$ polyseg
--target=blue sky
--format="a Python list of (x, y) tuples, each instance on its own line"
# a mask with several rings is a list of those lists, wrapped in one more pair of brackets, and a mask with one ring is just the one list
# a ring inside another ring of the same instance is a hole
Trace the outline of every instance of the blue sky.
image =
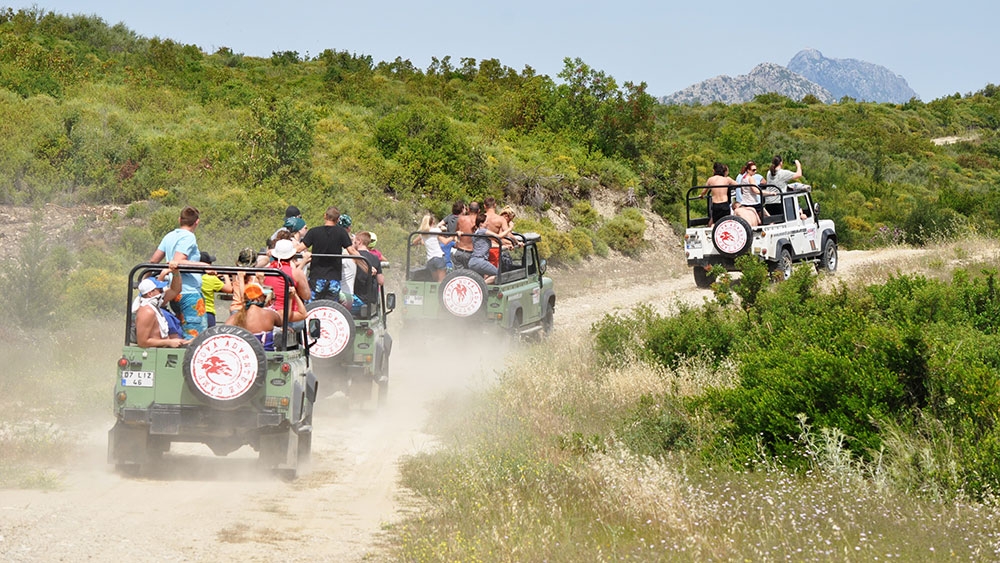
[(576, 58), (614, 77), (618, 82), (647, 82), (649, 94), (661, 97), (713, 76), (745, 74), (762, 61), (785, 65), (800, 49), (815, 48), (829, 58), (854, 58), (882, 65), (904, 78), (925, 102), (955, 93), (975, 92), (989, 83), (1000, 84), (1000, 34), (994, 30), (1000, 18), (1000, 3), (995, 0), (953, 0), (942, 4), (895, 0), (760, 3), (719, 0), (709, 3), (634, 0), (558, 2), (519, 0), (496, 2), (445, 0), (434, 2), (388, 0), (343, 2), (338, 0), (233, 1), (49, 0), (10, 5), (15, 8), (35, 7), (59, 13), (97, 15), (109, 24), (123, 23), (141, 36), (169, 39), (198, 46), (210, 53), (222, 46), (250, 56), (268, 56), (275, 51), (294, 51), (313, 57), (327, 48), (372, 56), (376, 62), (401, 57), (426, 70), (433, 57), (450, 56), (456, 67), (465, 56), (479, 60), (493, 58), (519, 71), (528, 66), (555, 79), (566, 57)]

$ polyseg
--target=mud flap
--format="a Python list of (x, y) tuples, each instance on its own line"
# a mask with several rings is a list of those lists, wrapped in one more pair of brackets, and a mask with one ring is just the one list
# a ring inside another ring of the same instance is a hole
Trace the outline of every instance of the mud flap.
[(119, 422), (108, 432), (108, 446), (107, 459), (108, 463), (117, 465), (126, 464), (146, 464), (150, 462), (147, 445), (148, 441), (148, 426), (130, 426)]
[(297, 467), (298, 451), (298, 437), (288, 428), (284, 432), (261, 434), (259, 440), (259, 462), (263, 467), (271, 469), (286, 469), (294, 471)]

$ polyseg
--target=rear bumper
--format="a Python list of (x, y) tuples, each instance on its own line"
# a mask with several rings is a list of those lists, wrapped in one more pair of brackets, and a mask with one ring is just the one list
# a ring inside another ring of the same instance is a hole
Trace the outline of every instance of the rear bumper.
[(132, 408), (124, 408), (119, 411), (118, 416), (120, 422), (128, 426), (148, 427), (150, 435), (172, 436), (175, 441), (198, 441), (205, 436), (220, 437), (228, 437), (249, 433), (259, 433), (289, 427), (288, 413), (277, 408), (269, 408), (262, 410), (246, 407), (226, 411), (199, 406), (179, 405), (154, 405), (148, 409)]

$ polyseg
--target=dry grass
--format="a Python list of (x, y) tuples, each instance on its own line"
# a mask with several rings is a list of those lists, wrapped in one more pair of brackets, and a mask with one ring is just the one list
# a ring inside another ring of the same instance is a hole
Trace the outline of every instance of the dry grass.
[(8, 328), (3, 331), (5, 338), (0, 339), (0, 436), (0, 487), (47, 488), (59, 486), (58, 468), (74, 456), (81, 437), (81, 429), (103, 417), (111, 426), (111, 393), (115, 363), (121, 352), (120, 322), (84, 322), (67, 329), (25, 332)]
[[(713, 371), (696, 361), (685, 362), (674, 372), (632, 361), (598, 371), (586, 335), (559, 332), (549, 343), (512, 360), (496, 387), (462, 411), (450, 405), (443, 449), (404, 462), (403, 480), (433, 507), (389, 529), (398, 545), (394, 558), (410, 561), (779, 561), (863, 561), (939, 559), (994, 560), (1000, 557), (1000, 511), (995, 505), (936, 501), (892, 491), (885, 485), (889, 476), (854, 461), (842, 447), (844, 437), (833, 430), (812, 430), (804, 420), (802, 438), (812, 452), (813, 470), (803, 475), (793, 475), (771, 464), (749, 467), (746, 472), (712, 470), (681, 453), (658, 459), (634, 455), (613, 437), (615, 424), (642, 395), (693, 396), (709, 385), (727, 385), (736, 380), (734, 365)], [(708, 422), (693, 421), (696, 434), (712, 432)], [(577, 448), (565, 448), (569, 434), (578, 436)]]

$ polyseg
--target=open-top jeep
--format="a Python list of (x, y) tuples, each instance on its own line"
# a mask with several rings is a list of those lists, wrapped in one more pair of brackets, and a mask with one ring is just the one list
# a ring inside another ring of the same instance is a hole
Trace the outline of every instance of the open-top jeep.
[[(755, 211), (761, 222), (756, 226), (736, 214), (727, 215), (710, 225), (709, 213), (710, 199), (700, 197), (707, 186), (691, 188), (687, 194), (687, 227), (684, 238), (685, 251), (688, 265), (692, 267), (696, 286), (703, 288), (711, 287), (712, 279), (708, 272), (711, 267), (720, 266), (729, 271), (736, 271), (735, 259), (748, 253), (766, 262), (772, 273), (776, 272), (786, 279), (790, 276), (795, 262), (814, 262), (818, 270), (834, 272), (837, 266), (837, 236), (833, 220), (819, 218), (819, 205), (811, 200), (811, 189), (807, 186), (794, 187), (779, 193), (777, 186), (762, 184), (759, 188), (763, 193), (758, 204), (745, 206)], [(728, 186), (731, 202), (736, 202), (735, 195), (744, 185)], [(780, 201), (767, 204), (768, 195)]]
[[(389, 357), (391, 353), (393, 340), (388, 330), (387, 315), (395, 309), (395, 293), (386, 293), (383, 286), (374, 281), (367, 295), (360, 296), (364, 304), (351, 310), (333, 299), (319, 299), (307, 304), (308, 319), (319, 319), (322, 332), (310, 350), (315, 372), (330, 393), (341, 391), (355, 404), (362, 404), (372, 398), (374, 388), (377, 392), (377, 406), (383, 406), (387, 400), (389, 387)], [(345, 254), (312, 254), (318, 256), (355, 260), (359, 268), (363, 267), (364, 257)], [(382, 262), (383, 272), (388, 263)]]
[[(539, 256), (537, 245), (541, 237), (536, 233), (511, 233), (510, 238), (514, 243), (499, 262), (498, 274), (492, 284), (487, 285), (483, 277), (472, 270), (458, 267), (445, 275), (440, 282), (434, 281), (432, 273), (412, 256), (415, 251), (422, 259), (425, 245), (414, 246), (415, 237), (457, 234), (415, 231), (410, 233), (407, 246), (406, 275), (403, 308), (404, 322), (408, 325), (420, 324), (426, 321), (447, 320), (460, 322), (469, 321), (486, 326), (497, 326), (513, 334), (524, 335), (535, 333), (547, 334), (553, 327), (556, 296), (552, 279), (544, 276), (546, 264)], [(476, 237), (496, 238), (486, 235), (466, 235)]]
[[(266, 351), (261, 341), (247, 330), (236, 326), (218, 325), (207, 329), (182, 348), (140, 348), (135, 337), (135, 320), (131, 307), (138, 283), (145, 275), (162, 271), (163, 265), (141, 264), (130, 270), (124, 348), (118, 362), (113, 401), (116, 421), (108, 436), (108, 461), (121, 471), (136, 473), (145, 465), (152, 464), (175, 442), (205, 443), (216, 455), (226, 455), (247, 444), (258, 452), (261, 466), (292, 478), (310, 458), (313, 408), (318, 385), (310, 367), (309, 349), (320, 330), (319, 322), (308, 322), (309, 336), (292, 330), (274, 329), (274, 351)], [(213, 267), (219, 274), (281, 276), (289, 286), (292, 280), (278, 269)], [(205, 273), (207, 267), (183, 266), (180, 272)], [(286, 299), (283, 312), (284, 326), (288, 327), (289, 303)]]

